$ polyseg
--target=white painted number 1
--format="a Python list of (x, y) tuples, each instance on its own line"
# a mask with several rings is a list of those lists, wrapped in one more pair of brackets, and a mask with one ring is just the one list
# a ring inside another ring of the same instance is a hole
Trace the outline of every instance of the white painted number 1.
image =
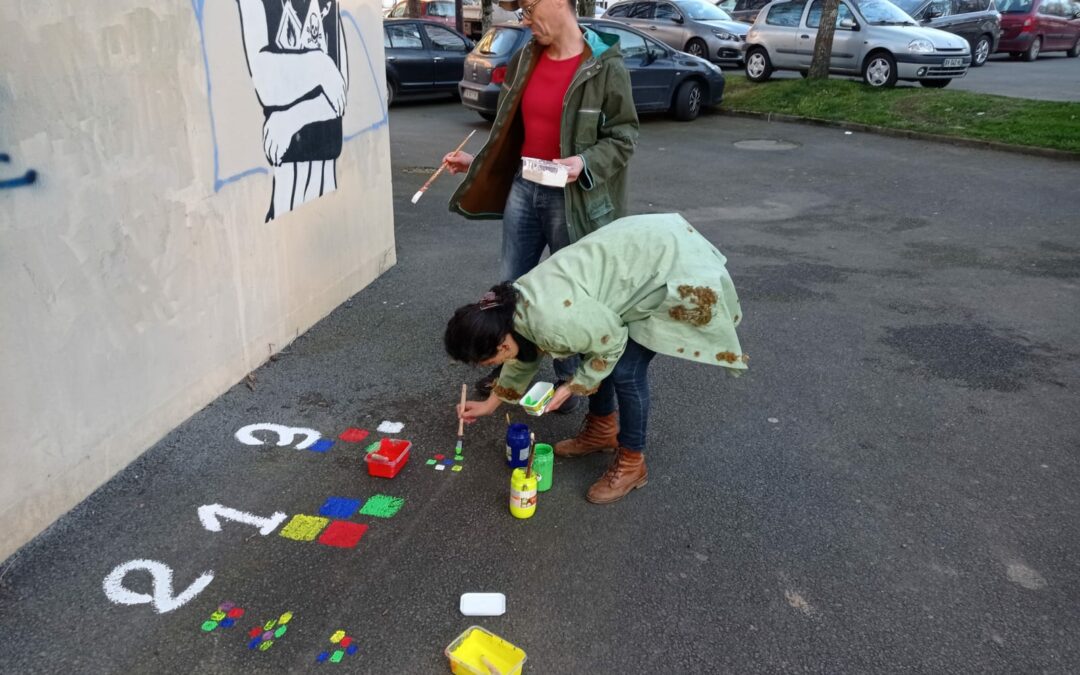
[[(212, 571), (205, 572), (182, 592), (178, 595), (174, 595), (172, 586), (173, 570), (166, 564), (154, 560), (141, 559), (129, 561), (117, 567), (104, 578), (103, 589), (108, 599), (114, 603), (126, 605), (151, 604), (157, 613), (166, 613), (182, 606), (202, 592), (215, 577)], [(126, 575), (137, 570), (143, 570), (150, 573), (152, 580), (153, 594), (132, 591), (123, 585)]]

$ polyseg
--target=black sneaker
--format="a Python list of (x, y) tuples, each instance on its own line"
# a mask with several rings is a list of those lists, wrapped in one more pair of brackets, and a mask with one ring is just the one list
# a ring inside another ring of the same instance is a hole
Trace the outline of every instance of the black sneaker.
[[(578, 395), (571, 395), (560, 407), (552, 412), (556, 414), (567, 414), (573, 412), (579, 405), (583, 397)], [(560, 380), (556, 382), (555, 388), (564, 385), (565, 381)]]
[(474, 387), (478, 393), (485, 396), (490, 395), (501, 373), (501, 366), (498, 366), (489, 373), (475, 382)]

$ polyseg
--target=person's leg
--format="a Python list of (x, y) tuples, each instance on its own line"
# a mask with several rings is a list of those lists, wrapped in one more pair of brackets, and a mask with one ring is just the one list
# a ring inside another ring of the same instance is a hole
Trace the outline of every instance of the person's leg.
[(539, 186), (518, 176), (513, 182), (504, 212), (502, 239), (501, 266), (500, 279), (504, 281), (513, 281), (533, 268), (538, 262), (546, 244), (546, 239), (537, 214), (536, 190)]
[(630, 339), (623, 355), (606, 381), (610, 381), (618, 402), (620, 428), (617, 435), (618, 445), (616, 455), (604, 474), (589, 490), (587, 498), (590, 502), (602, 504), (617, 501), (634, 489), (644, 486), (647, 482), (647, 471), (644, 461), (644, 454), (650, 401), (648, 383), (648, 368), (656, 353)]

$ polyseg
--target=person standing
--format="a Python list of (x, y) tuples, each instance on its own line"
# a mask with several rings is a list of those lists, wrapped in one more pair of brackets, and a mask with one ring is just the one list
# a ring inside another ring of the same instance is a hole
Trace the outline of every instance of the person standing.
[[(578, 25), (575, 0), (535, 0), (521, 7), (522, 23), (533, 31), (531, 40), (511, 59), (499, 97), (496, 118), (485, 146), (475, 157), (465, 152), (448, 153), (443, 159), (451, 173), (468, 172), (448, 204), (451, 210), (471, 219), (503, 219), (500, 278), (511, 282), (536, 267), (546, 247), (551, 254), (626, 214), (627, 165), (637, 142), (639, 124), (627, 69), (618, 50), (618, 37), (593, 31)], [(568, 183), (565, 188), (545, 187), (521, 177), (521, 157), (532, 157), (567, 165)], [(569, 380), (577, 365), (573, 356), (553, 364), (560, 382)], [(475, 385), (483, 393), (489, 393), (500, 372), (498, 367)], [(561, 408), (567, 412), (574, 407), (576, 397)]]

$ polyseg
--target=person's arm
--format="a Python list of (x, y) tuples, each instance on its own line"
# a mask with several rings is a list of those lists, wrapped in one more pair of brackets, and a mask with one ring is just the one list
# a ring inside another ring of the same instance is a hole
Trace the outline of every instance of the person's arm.
[(542, 359), (539, 355), (532, 361), (511, 360), (503, 364), (498, 380), (491, 393), (502, 401), (509, 403), (516, 403), (525, 395), (541, 365)]
[(318, 50), (296, 53), (277, 53), (269, 51), (267, 21), (261, 0), (237, 0), (240, 10), (244, 47), (248, 65), (257, 96), (264, 107), (284, 107), (292, 104), (316, 88), (320, 88), (338, 117), (343, 113), (345, 100), (345, 82), (337, 66), (327, 54)]
[(597, 143), (579, 153), (583, 166), (577, 179), (583, 189), (591, 190), (605, 182), (606, 178), (624, 168), (633, 154), (638, 138), (639, 122), (633, 99), (631, 83), (628, 72), (622, 60), (618, 59), (610, 64), (607, 70), (608, 90), (601, 107), (602, 116)]

